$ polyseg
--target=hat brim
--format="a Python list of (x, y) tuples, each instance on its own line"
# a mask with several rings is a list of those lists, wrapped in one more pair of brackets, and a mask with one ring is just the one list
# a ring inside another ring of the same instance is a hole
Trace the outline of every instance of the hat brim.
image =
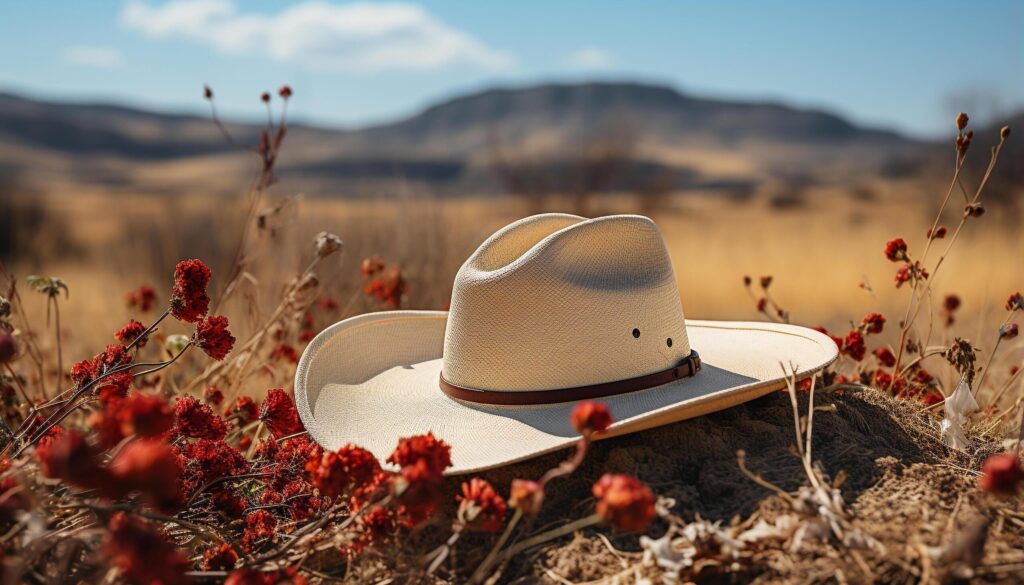
[[(568, 420), (575, 403), (512, 407), (483, 405), (454, 400), (439, 389), (447, 311), (390, 311), (355, 316), (330, 326), (309, 343), (299, 363), (295, 380), (296, 405), (310, 437), (331, 451), (349, 443), (368, 449), (383, 462), (400, 438), (431, 432), (452, 446), (452, 474), (468, 473), (515, 462), (572, 445), (579, 437)], [(608, 405), (615, 422), (602, 437), (621, 435), (722, 410), (785, 387), (783, 368), (795, 367), (798, 378), (805, 378), (834, 362), (839, 349), (829, 337), (811, 329), (785, 324), (686, 320), (691, 347), (700, 353), (703, 368), (696, 376), (654, 388), (600, 399)]]

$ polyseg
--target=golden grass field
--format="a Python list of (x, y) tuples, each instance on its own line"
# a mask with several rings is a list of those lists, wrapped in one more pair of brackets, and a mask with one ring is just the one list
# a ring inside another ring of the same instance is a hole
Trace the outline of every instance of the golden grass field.
[[(904, 236), (913, 251), (920, 251), (944, 188), (940, 185), (881, 183), (874, 201), (855, 199), (842, 190), (812, 192), (803, 206), (779, 210), (762, 198), (740, 201), (700, 194), (672, 196), (654, 215), (672, 255), (687, 317), (732, 320), (764, 320), (742, 284), (742, 275), (773, 275), (772, 296), (799, 324), (843, 330), (869, 312), (880, 311), (895, 321), (905, 309), (909, 291), (893, 287), (894, 265), (882, 256), (885, 241)], [(86, 354), (109, 342), (109, 334), (124, 321), (123, 293), (146, 282), (160, 291), (169, 287), (170, 272), (158, 270), (186, 257), (200, 257), (223, 275), (233, 259), (246, 207), (245, 198), (213, 198), (196, 194), (173, 197), (109, 197), (97, 192), (44, 198), (48, 227), (30, 236), (43, 261), (14, 263), (15, 274), (40, 273), (64, 278), (72, 292), (62, 303), (69, 355)], [(533, 208), (512, 197), (435, 199), (398, 194), (391, 200), (316, 199), (292, 196), (283, 190), (265, 199), (263, 208), (281, 207), (255, 235), (253, 273), (261, 282), (278, 283), (300, 269), (314, 235), (323, 229), (340, 235), (346, 242), (345, 253), (321, 274), (326, 293), (349, 307), (347, 314), (380, 309), (360, 296), (359, 261), (374, 254), (401, 266), (408, 285), (404, 307), (438, 309), (447, 303), (453, 276), (462, 262), (482, 240), (498, 228), (528, 213)], [(996, 206), (981, 221), (969, 222), (934, 283), (933, 307), (939, 308), (945, 294), (956, 293), (964, 303), (952, 332), (986, 347), (995, 336), (1007, 295), (1023, 286), (1021, 267), (1024, 263), (1024, 235), (1016, 209)], [(637, 212), (640, 208), (635, 198), (610, 196), (591, 200), (587, 215)], [(52, 245), (48, 230), (61, 230), (76, 253)], [(570, 210), (569, 201), (550, 200), (544, 206), (551, 211)], [(952, 340), (943, 326), (938, 323), (932, 344)], [(263, 287), (263, 309), (269, 308), (277, 291)], [(1019, 361), (1020, 348), (1003, 346), (1013, 364)], [(44, 319), (45, 304), (40, 296), (35, 310)], [(955, 225), (957, 209), (943, 223)], [(946, 242), (938, 239), (935, 250), (942, 251)]]

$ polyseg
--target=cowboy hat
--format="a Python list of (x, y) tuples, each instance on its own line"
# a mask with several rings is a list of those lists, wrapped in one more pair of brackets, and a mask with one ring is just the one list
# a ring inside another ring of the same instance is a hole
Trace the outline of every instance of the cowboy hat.
[(452, 446), (452, 474), (466, 473), (515, 462), (571, 445), (579, 438), (569, 421), (570, 410), (582, 399), (599, 399), (609, 406), (615, 422), (603, 436), (626, 434), (727, 408), (785, 387), (783, 364), (795, 367), (797, 378), (806, 378), (837, 358), (837, 346), (829, 337), (810, 329), (785, 324), (685, 320), (671, 260), (656, 224), (645, 216), (621, 215), (591, 219), (565, 214), (541, 214), (512, 223), (485, 240), (456, 273), (450, 311), (388, 311), (355, 316), (328, 327), (311, 341), (300, 359), (295, 380), (296, 407), (312, 438), (332, 451), (348, 443), (363, 446), (383, 461), (400, 438), (431, 431)]

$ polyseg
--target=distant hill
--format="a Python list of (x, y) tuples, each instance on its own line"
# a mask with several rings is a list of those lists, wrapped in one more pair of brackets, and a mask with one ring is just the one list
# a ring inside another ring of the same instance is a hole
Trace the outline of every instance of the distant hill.
[[(585, 83), (494, 89), (452, 99), (393, 123), (349, 131), (291, 126), (280, 172), (308, 194), (360, 196), (393, 188), (396, 181), (416, 182), (439, 194), (493, 191), (508, 187), (509, 174), (526, 175), (539, 169), (551, 176), (563, 175), (579, 165), (580, 152), (601, 162), (614, 161), (621, 180), (600, 185), (628, 189), (652, 174), (667, 177), (676, 187), (756, 183), (773, 177), (817, 181), (875, 172), (894, 161), (914, 156), (923, 145), (893, 132), (860, 127), (832, 113), (768, 103), (717, 100), (686, 95), (668, 87), (630, 83)], [(63, 185), (77, 184), (154, 193), (173, 193), (180, 182), (191, 181), (193, 190), (209, 184), (211, 191), (236, 188), (250, 168), (206, 117), (156, 113), (114, 105), (54, 103), (0, 93), (0, 172), (44, 190), (55, 176)], [(230, 131), (243, 142), (255, 142), (259, 129), (255, 125), (229, 124)]]

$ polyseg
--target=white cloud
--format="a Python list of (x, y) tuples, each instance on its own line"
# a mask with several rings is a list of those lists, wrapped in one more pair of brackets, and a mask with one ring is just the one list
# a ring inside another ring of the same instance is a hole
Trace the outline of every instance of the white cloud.
[(568, 55), (565, 62), (572, 67), (582, 69), (607, 69), (615, 66), (615, 59), (610, 53), (602, 49), (595, 47), (584, 47)]
[(275, 14), (244, 12), (231, 0), (172, 0), (160, 6), (153, 6), (143, 0), (130, 0), (122, 9), (120, 20), (122, 26), (152, 39), (182, 39), (209, 46), (222, 53), (238, 55), (262, 55), (278, 62), (309, 69), (364, 72), (387, 70), (427, 70), (458, 64), (466, 64), (489, 69), (510, 67), (515, 61), (511, 55), (489, 48), (467, 33), (450, 27), (417, 5), (404, 3), (373, 4), (365, 3), (334, 4), (320, 0), (307, 0), (286, 8)]
[(71, 46), (64, 53), (64, 59), (69, 63), (74, 65), (101, 68), (111, 68), (119, 66), (123, 61), (122, 54), (116, 49), (108, 47), (94, 46)]

